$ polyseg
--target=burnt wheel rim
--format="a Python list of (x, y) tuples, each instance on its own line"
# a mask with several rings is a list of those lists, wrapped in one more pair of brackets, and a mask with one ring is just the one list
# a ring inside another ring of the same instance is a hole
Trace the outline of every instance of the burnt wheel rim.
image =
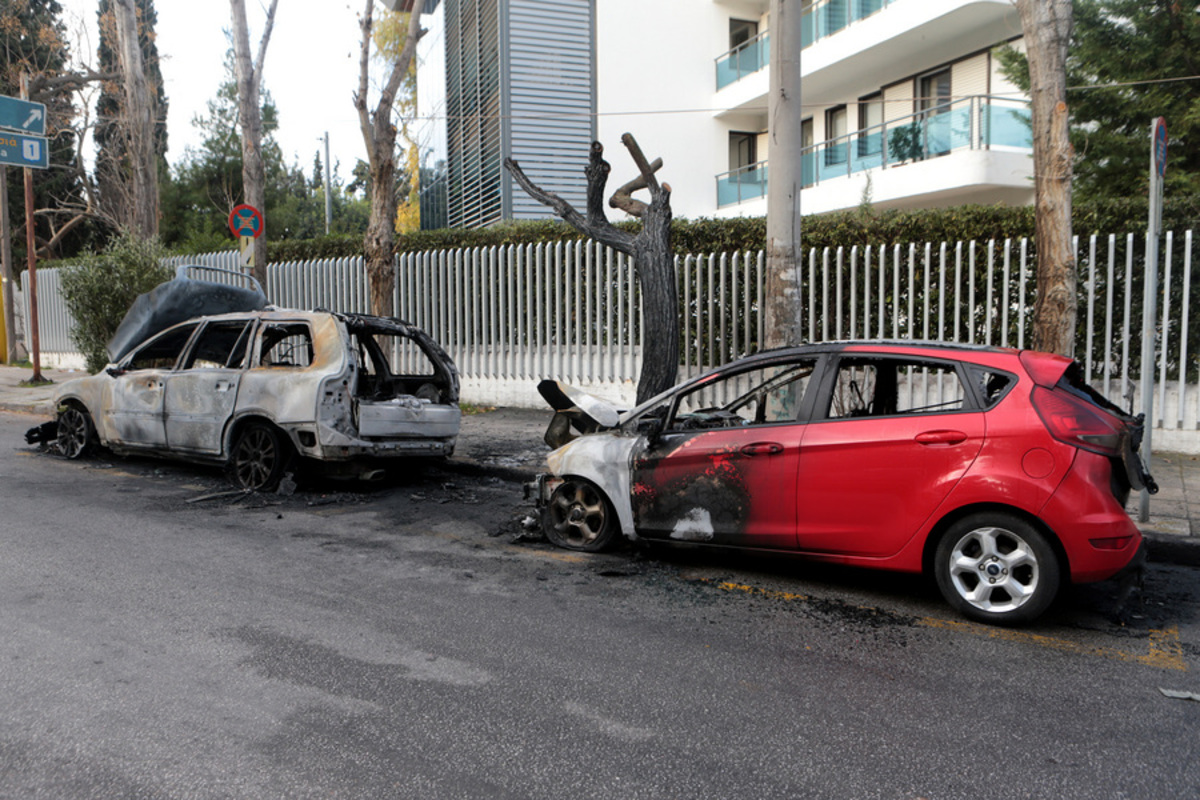
[(1013, 531), (1000, 527), (980, 527), (965, 534), (955, 545), (949, 556), (949, 577), (954, 589), (965, 601), (978, 610), (991, 613), (1009, 613), (1025, 605), (1037, 593), (1040, 577), (1040, 567), (1037, 556), (1029, 542)]
[(607, 508), (604, 500), (595, 488), (587, 484), (579, 482), (572, 482), (563, 485), (556, 490), (550, 502), (551, 525), (557, 534), (564, 542), (577, 547), (585, 546), (595, 541), (605, 530), (607, 519)]
[(60, 415), (58, 423), (57, 442), (60, 452), (69, 459), (77, 458), (86, 450), (90, 436), (90, 432), (88, 422), (84, 413), (75, 408), (68, 408)]
[(256, 490), (264, 486), (271, 479), (279, 457), (278, 448), (274, 436), (264, 428), (255, 427), (246, 431), (240, 438), (233, 457), (233, 471), (238, 484), (247, 489)]

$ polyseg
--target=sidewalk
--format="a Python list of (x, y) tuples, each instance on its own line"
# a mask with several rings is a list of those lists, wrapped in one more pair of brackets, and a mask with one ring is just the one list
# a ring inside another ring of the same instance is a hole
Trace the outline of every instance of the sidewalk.
[[(1157, 452), (1153, 455), (1151, 471), (1160, 487), (1160, 492), (1150, 498), (1150, 516), (1148, 522), (1138, 524), (1150, 543), (1151, 560), (1200, 566), (1200, 456)], [(512, 408), (465, 414), (455, 458), (477, 464), (481, 468), (510, 476), (531, 476), (542, 468), (547, 447), (541, 441), (551, 411)], [(30, 425), (52, 418), (54, 413), (51, 398), (59, 383), (87, 374), (81, 371), (43, 370), (41, 374), (55, 384), (38, 387), (24, 387), (19, 384), (32, 378), (32, 368), (0, 365), (0, 410), (32, 415)], [(1127, 507), (1136, 521), (1139, 508), (1139, 495), (1133, 494)]]

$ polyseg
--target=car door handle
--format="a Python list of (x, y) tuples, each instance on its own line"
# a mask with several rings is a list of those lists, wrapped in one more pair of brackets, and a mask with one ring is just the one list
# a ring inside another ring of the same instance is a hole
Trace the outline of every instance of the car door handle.
[(967, 439), (967, 434), (961, 431), (949, 430), (936, 430), (920, 433), (914, 439), (919, 443), (924, 445), (939, 444), (945, 444), (949, 445), (961, 443)]
[(217, 392), (224, 392), (230, 390), (231, 386), (231, 382), (224, 380), (220, 380), (216, 382), (215, 388)]
[(783, 452), (784, 448), (781, 444), (773, 442), (758, 442), (745, 445), (740, 448), (740, 452), (744, 455), (748, 456), (769, 455), (774, 455)]

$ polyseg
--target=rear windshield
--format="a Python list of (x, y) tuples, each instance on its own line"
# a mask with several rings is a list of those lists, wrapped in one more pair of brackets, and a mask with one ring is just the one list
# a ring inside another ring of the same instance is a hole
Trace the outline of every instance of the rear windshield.
[(1132, 414), (1113, 403), (1085, 380), (1082, 366), (1077, 362), (1072, 362), (1057, 385), (1088, 401), (1100, 408), (1122, 417), (1131, 417)]

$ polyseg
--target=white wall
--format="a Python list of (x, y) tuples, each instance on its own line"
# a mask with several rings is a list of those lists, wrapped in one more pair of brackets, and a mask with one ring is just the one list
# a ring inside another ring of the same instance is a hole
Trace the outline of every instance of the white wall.
[(596, 10), (598, 134), (613, 169), (609, 187), (614, 188), (635, 176), (637, 172), (619, 139), (624, 132), (632, 133), (648, 158), (662, 157), (664, 165), (657, 175), (672, 188), (672, 208), (676, 217), (712, 216), (716, 210), (716, 175), (728, 168), (728, 131), (741, 129), (727, 121), (713, 119), (712, 107), (715, 88), (715, 58), (728, 50), (730, 8), (713, 3), (694, 0), (598, 0)]

